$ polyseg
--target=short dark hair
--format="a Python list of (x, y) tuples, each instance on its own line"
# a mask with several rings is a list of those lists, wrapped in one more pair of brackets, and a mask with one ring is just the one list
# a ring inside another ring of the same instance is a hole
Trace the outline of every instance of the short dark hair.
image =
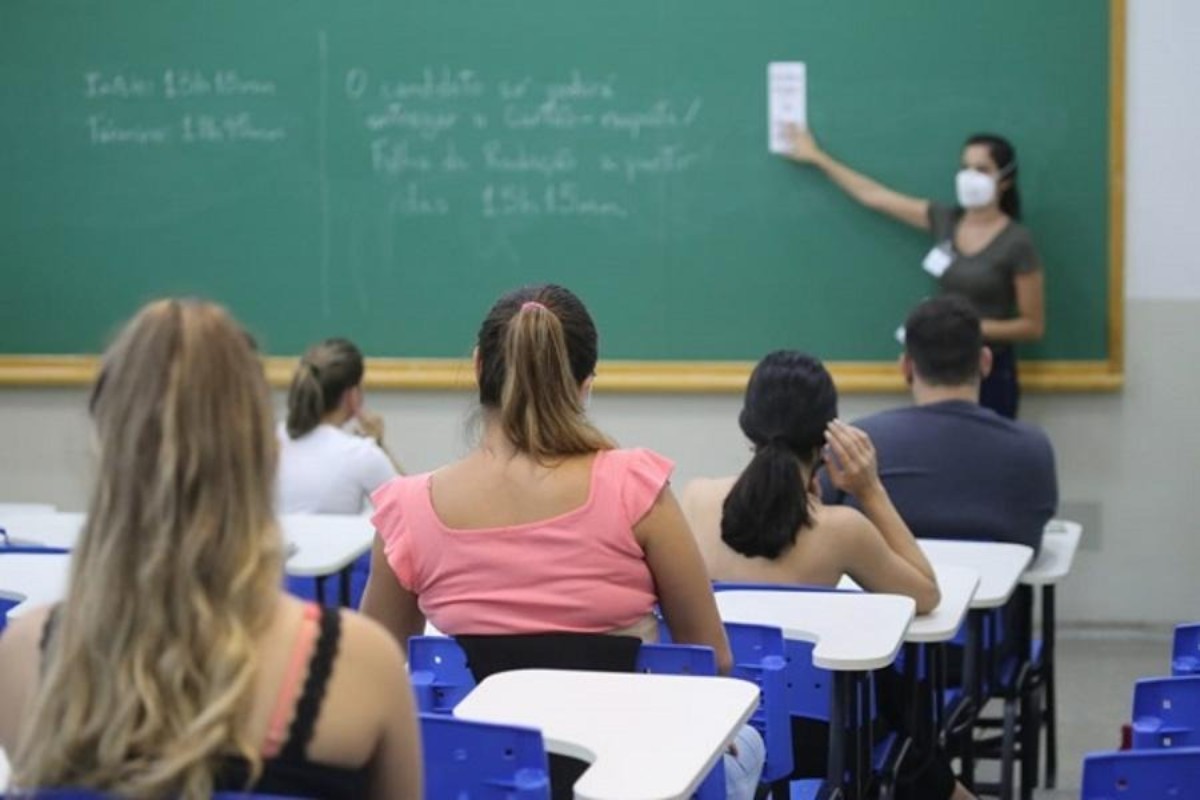
[(905, 349), (917, 373), (924, 382), (931, 385), (950, 386), (963, 385), (980, 379), (979, 356), (983, 343), (980, 317), (972, 305), (965, 299), (956, 295), (941, 295), (922, 302), (911, 311), (905, 323)]

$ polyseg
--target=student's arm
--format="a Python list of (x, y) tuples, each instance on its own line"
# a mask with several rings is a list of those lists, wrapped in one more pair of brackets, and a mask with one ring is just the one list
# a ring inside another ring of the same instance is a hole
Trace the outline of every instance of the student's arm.
[(874, 447), (866, 433), (835, 419), (826, 430), (828, 447), (825, 461), (831, 482), (836, 488), (855, 496), (871, 529), (892, 557), (887, 557), (872, 543), (876, 538), (859, 528), (848, 569), (854, 578), (872, 591), (900, 591), (899, 586), (907, 587), (902, 593), (914, 597), (919, 614), (935, 608), (941, 600), (934, 571), (909, 529), (896, 510), (879, 478)]
[(1021, 342), (1038, 341), (1043, 337), (1045, 328), (1044, 309), (1044, 278), (1041, 269), (1032, 272), (1020, 273), (1014, 277), (1017, 311), (1017, 316), (1010, 319), (982, 319), (982, 332), (986, 341)]
[(642, 547), (655, 583), (660, 605), (673, 639), (679, 643), (709, 646), (714, 649), (719, 673), (728, 675), (732, 668), (732, 656), (700, 553), (671, 489), (668, 485), (662, 490), (651, 509), (634, 527), (635, 538)]
[(921, 230), (930, 230), (930, 223), (928, 217), (929, 201), (897, 192), (839, 162), (821, 149), (809, 131), (799, 128), (789, 127), (792, 148), (788, 155), (794, 161), (815, 166), (849, 196), (867, 208), (877, 211)]
[[(359, 684), (353, 688), (356, 693), (362, 686), (386, 687), (385, 691), (372, 692), (370, 703), (378, 731), (374, 749), (369, 761), (369, 796), (375, 800), (419, 800), (423, 795), (423, 780), (419, 730), (414, 700), (404, 657), (394, 638), (380, 626), (358, 615), (347, 613), (342, 615), (344, 631), (343, 657), (355, 657), (357, 669), (354, 674)], [(365, 714), (354, 723), (362, 726), (372, 716)]]
[(28, 711), (27, 702), (36, 690), (40, 661), (40, 643), (50, 610), (49, 606), (32, 611), (14, 620), (0, 637), (0, 675), (4, 676), (0, 683), (0, 744), (11, 761), (16, 750), (21, 727)]
[(384, 423), (381, 416), (368, 411), (364, 408), (360, 408), (356, 417), (357, 424), (363, 435), (373, 439), (391, 464), (394, 470), (394, 474), (402, 475), (406, 474), (398, 459), (393, 455), (387, 447), (384, 440)]
[(377, 622), (390, 632), (402, 648), (406, 648), (408, 637), (424, 634), (425, 618), (418, 605), (417, 596), (401, 585), (386, 558), (382, 538), (376, 535), (372, 550), (370, 571), (360, 607), (361, 612)]

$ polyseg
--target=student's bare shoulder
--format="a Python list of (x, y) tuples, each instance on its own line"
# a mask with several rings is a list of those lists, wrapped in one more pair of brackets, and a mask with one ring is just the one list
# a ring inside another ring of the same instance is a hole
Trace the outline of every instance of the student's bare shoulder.
[(725, 477), (711, 478), (703, 477), (693, 479), (686, 484), (681, 495), (682, 501), (686, 508), (688, 503), (705, 504), (721, 501), (727, 496), (737, 480), (737, 476), (729, 476)]
[(843, 540), (849, 537), (856, 537), (871, 531), (873, 527), (868, 518), (859, 510), (850, 506), (840, 505), (826, 505), (817, 500), (814, 504), (814, 531), (823, 537), (835, 537)]
[(9, 621), (0, 640), (0, 654), (8, 655), (9, 651), (24, 652), (26, 648), (37, 648), (40, 644), (46, 622), (54, 608), (51, 604), (35, 608), (24, 614)]

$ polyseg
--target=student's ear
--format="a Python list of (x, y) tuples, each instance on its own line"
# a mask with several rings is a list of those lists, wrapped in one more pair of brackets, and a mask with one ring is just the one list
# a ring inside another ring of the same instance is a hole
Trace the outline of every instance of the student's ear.
[(989, 346), (983, 346), (980, 351), (979, 368), (981, 379), (986, 379), (991, 373), (993, 365), (993, 353)]
[(912, 359), (906, 352), (902, 352), (898, 359), (900, 371), (904, 378), (906, 385), (912, 386), (914, 377), (914, 367)]
[(361, 384), (347, 390), (343, 395), (342, 402), (343, 410), (348, 418), (352, 419), (357, 417), (364, 404), (364, 392)]
[(481, 360), (478, 346), (473, 348), (472, 357), (477, 385), (481, 381), (482, 367), (482, 362)]
[(584, 411), (589, 410), (595, 376), (594, 372), (586, 378), (581, 384), (579, 398), (580, 405)]

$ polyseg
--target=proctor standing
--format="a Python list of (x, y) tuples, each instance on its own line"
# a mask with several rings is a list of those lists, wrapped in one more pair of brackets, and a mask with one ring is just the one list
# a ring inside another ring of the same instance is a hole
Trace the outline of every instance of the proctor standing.
[(1020, 221), (1020, 199), (1017, 184), (1018, 165), (1014, 148), (1005, 138), (992, 134), (976, 134), (967, 140), (961, 153), (961, 168), (956, 177), (957, 204), (951, 206), (897, 192), (849, 168), (822, 150), (808, 130), (792, 129), (790, 159), (817, 167), (847, 194), (865, 206), (932, 234), (933, 246), (922, 266), (936, 277), (943, 292), (968, 298), (982, 319), (983, 336), (994, 354), (992, 370), (981, 386), (980, 403), (1006, 417), (1016, 418), (1020, 399), (1014, 343), (1041, 340), (1044, 332), (1044, 292), (1042, 263), (1029, 231)]

